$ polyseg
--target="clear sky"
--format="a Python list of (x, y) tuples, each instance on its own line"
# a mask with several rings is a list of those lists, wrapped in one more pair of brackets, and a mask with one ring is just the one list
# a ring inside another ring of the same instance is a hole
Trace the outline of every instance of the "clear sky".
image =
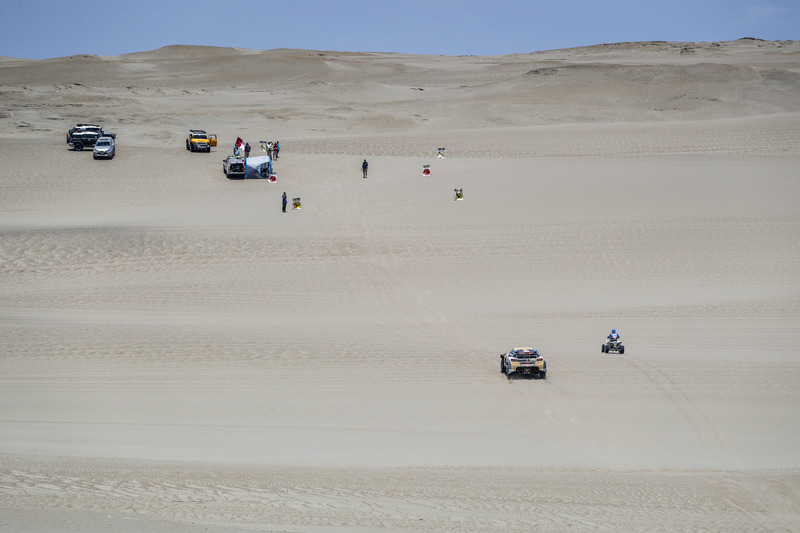
[(335, 51), (413, 53), (439, 55), (498, 55), (628, 41), (727, 41), (749, 36), (769, 40), (800, 40), (800, 0), (325, 0), (57, 0), (0, 0), (0, 56), (40, 59), (80, 54), (114, 55), (151, 50), (172, 44), (226, 46), (259, 50), (289, 48)]

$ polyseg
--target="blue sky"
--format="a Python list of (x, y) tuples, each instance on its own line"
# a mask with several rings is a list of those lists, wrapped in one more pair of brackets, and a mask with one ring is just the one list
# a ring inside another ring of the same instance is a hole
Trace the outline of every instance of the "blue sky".
[(80, 54), (114, 55), (151, 50), (173, 44), (228, 46), (259, 50), (281, 48), (361, 52), (366, 51), (452, 55), (492, 55), (538, 51), (615, 42), (660, 40), (669, 41), (727, 41), (749, 36), (768, 40), (800, 40), (800, 0), (546, 0), (259, 0), (124, 0), (83, 1), (19, 0), (0, 3), (0, 56), (40, 59)]

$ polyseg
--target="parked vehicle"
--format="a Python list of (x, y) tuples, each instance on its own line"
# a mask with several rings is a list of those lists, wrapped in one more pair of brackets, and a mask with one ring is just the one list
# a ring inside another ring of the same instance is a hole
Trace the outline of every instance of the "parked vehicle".
[(116, 134), (109, 132), (105, 132), (101, 125), (78, 123), (67, 132), (66, 141), (74, 150), (82, 151), (84, 147), (90, 147), (94, 146), (98, 139), (102, 137), (109, 137), (115, 140)]
[(528, 347), (517, 347), (506, 353), (500, 355), (500, 370), (510, 379), (512, 374), (532, 374), (542, 379), (546, 379), (547, 369), (546, 361), (542, 358), (538, 350)]
[(111, 137), (100, 137), (95, 143), (93, 151), (93, 158), (98, 159), (102, 158), (111, 159), (115, 156), (115, 139)]
[(244, 160), (235, 156), (229, 156), (223, 160), (223, 173), (230, 179), (240, 178), (243, 179), (246, 177), (246, 169)]
[(186, 139), (186, 149), (192, 152), (199, 151), (210, 152), (212, 146), (217, 146), (217, 136), (214, 134), (209, 135), (205, 130), (195, 129), (191, 129)]

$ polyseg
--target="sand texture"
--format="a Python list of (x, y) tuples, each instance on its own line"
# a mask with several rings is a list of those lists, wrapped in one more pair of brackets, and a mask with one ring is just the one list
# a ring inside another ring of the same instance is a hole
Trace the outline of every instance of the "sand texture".
[[(296, 50), (261, 51), (183, 46), (114, 57), (75, 56), (36, 61), (0, 59), (0, 531), (239, 532), (718, 531), (731, 532), (800, 531), (800, 42), (744, 40), (719, 43), (628, 43), (504, 56), (424, 56)], [(220, 164), (238, 136), (250, 142), (280, 140), (277, 180), (227, 180)], [(98, 123), (117, 134), (117, 157), (105, 162), (65, 144), (66, 131), (77, 122)], [(547, 380), (501, 375), (498, 355), (515, 346), (536, 346), (548, 362)], [(184, 148), (189, 128), (205, 128), (220, 139), (209, 155)], [(600, 353), (612, 327), (622, 333), (624, 355)], [(361, 178), (362, 159), (370, 161), (368, 179)], [(281, 213), (283, 191), (291, 202)]]

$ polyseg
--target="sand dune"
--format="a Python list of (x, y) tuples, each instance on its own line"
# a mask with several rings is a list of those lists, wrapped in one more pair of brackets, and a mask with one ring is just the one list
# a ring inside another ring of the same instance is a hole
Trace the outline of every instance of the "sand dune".
[[(297, 50), (259, 51), (180, 46), (116, 57), (76, 56), (38, 61), (0, 59), (0, 342), (0, 523), (9, 530), (219, 531), (791, 531), (799, 528), (799, 292), (800, 43), (746, 40), (724, 43), (630, 43), (494, 57), (451, 57)], [(220, 165), (238, 135), (251, 142), (279, 139), (278, 181), (225, 179)], [(63, 137), (72, 123), (98, 122), (117, 134), (118, 154), (111, 162), (68, 150)], [(498, 354), (518, 345), (535, 345), (549, 361), (547, 380), (508, 379), (499, 372)], [(217, 134), (221, 144), (209, 154), (184, 151), (184, 133), (198, 126)], [(599, 346), (613, 326), (624, 335), (625, 355), (603, 355)], [(302, 209), (281, 214), (280, 195), (302, 198)], [(361, 159), (370, 160), (369, 179), (361, 179)]]

